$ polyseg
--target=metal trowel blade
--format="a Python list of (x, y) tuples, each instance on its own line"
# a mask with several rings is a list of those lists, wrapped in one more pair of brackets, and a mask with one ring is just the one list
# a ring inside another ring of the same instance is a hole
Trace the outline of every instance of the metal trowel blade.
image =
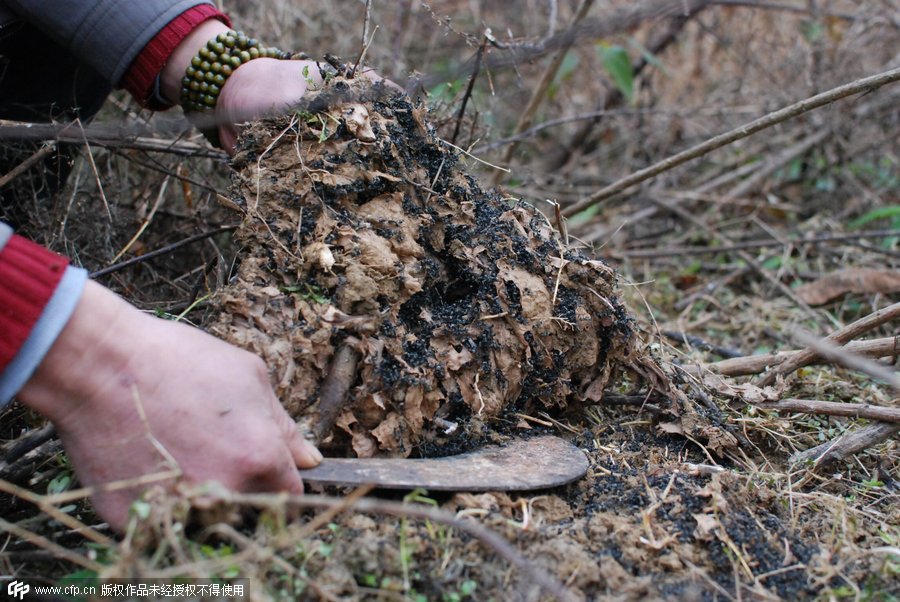
[(456, 456), (420, 459), (384, 458), (326, 458), (318, 467), (299, 471), (304, 482), (324, 485), (355, 486), (370, 484), (380, 488), (399, 489), (423, 488), (434, 491), (521, 491), (550, 488), (566, 484), (585, 476), (589, 466), (588, 458), (579, 448), (555, 436), (542, 436), (524, 440), (517, 440), (502, 446), (491, 446)]

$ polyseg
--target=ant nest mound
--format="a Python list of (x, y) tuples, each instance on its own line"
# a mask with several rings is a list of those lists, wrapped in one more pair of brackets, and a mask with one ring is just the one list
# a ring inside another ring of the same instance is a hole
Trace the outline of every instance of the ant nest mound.
[(451, 453), (481, 441), (493, 427), (513, 427), (521, 421), (515, 414), (536, 414), (599, 401), (605, 389), (627, 370), (659, 383), (662, 375), (641, 348), (632, 321), (617, 294), (615, 270), (566, 246), (545, 216), (530, 205), (482, 189), (460, 162), (460, 155), (428, 126), (425, 108), (380, 86), (338, 78), (311, 99), (311, 111), (253, 124), (242, 137), (234, 163), (233, 202), (245, 218), (236, 235), (242, 247), (240, 267), (229, 285), (214, 297), (207, 325), (215, 335), (261, 355), (268, 364), (276, 391), (288, 411), (317, 434), (324, 449), (358, 456)]

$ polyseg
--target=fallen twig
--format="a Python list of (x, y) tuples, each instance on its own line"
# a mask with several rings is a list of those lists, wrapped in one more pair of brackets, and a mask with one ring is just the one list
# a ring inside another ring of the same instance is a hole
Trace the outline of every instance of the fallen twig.
[(210, 158), (226, 161), (228, 157), (224, 151), (212, 148), (207, 145), (194, 143), (186, 140), (157, 138), (148, 136), (150, 129), (145, 126), (124, 126), (96, 123), (84, 127), (82, 134), (73, 122), (60, 124), (42, 124), (23, 122), (0, 121), (0, 140), (54, 140), (59, 142), (82, 143), (86, 141), (90, 144), (107, 148), (123, 148), (159, 152), (183, 156)]
[[(770, 367), (778, 365), (803, 352), (803, 350), (792, 350), (775, 353), (733, 358), (707, 364), (684, 367), (686, 371), (697, 376), (707, 371), (724, 376), (744, 376), (758, 374)], [(900, 354), (900, 335), (896, 336), (869, 340), (850, 341), (842, 349), (859, 356), (863, 356), (871, 358), (896, 357)], [(828, 363), (826, 358), (816, 355), (807, 366), (816, 363)]]
[(321, 387), (318, 408), (318, 419), (314, 428), (314, 433), (317, 441), (321, 443), (322, 439), (330, 432), (341, 412), (346, 405), (350, 388), (357, 376), (357, 365), (360, 358), (359, 353), (348, 344), (344, 344), (334, 354), (329, 371)]
[(889, 407), (866, 404), (847, 403), (797, 399), (783, 399), (776, 402), (769, 402), (752, 405), (753, 407), (782, 412), (794, 412), (810, 414), (816, 414), (867, 419), (884, 422), (900, 423), (900, 408)]
[(740, 182), (725, 194), (725, 198), (730, 199), (742, 198), (755, 191), (777, 171), (797, 158), (803, 156), (811, 149), (819, 145), (833, 134), (833, 129), (826, 127), (813, 132), (802, 140), (765, 160), (758, 166), (750, 176)]
[(8, 450), (0, 461), (0, 474), (2, 474), (6, 468), (56, 435), (54, 424), (49, 423), (39, 429), (27, 432), (25, 435), (12, 442), (8, 446)]
[(782, 247), (786, 245), (797, 246), (827, 242), (852, 241), (862, 239), (875, 239), (888, 238), (900, 236), (900, 229), (862, 231), (851, 234), (832, 234), (803, 238), (795, 237), (781, 241), (773, 239), (767, 239), (753, 240), (725, 245), (702, 247), (698, 246), (690, 247), (673, 247), (658, 249), (648, 249), (616, 251), (613, 255), (618, 255), (629, 258), (639, 258), (643, 259), (695, 255), (715, 254), (741, 250), (748, 250), (766, 247)]
[[(523, 556), (506, 540), (495, 532), (472, 520), (461, 520), (441, 509), (363, 497), (348, 508), (359, 512), (428, 520), (462, 531), (477, 539), (505, 560), (519, 569), (523, 577), (541, 588), (556, 600), (571, 601), (575, 598), (559, 581)], [(316, 495), (250, 494), (235, 493), (223, 490), (215, 496), (224, 502), (242, 504), (263, 508), (291, 506), (303, 508), (329, 509), (335, 506), (345, 507), (346, 501), (342, 498)], [(203, 494), (209, 496), (208, 488)]]
[(91, 273), (90, 277), (94, 279), (119, 271), (126, 268), (172, 252), (187, 245), (235, 230), (239, 226), (236, 224), (221, 227), (215, 230), (195, 235), (151, 252), (132, 258), (111, 266), (96, 271)]
[[(896, 303), (888, 307), (876, 311), (840, 329), (828, 336), (825, 340), (834, 345), (843, 345), (849, 341), (887, 322), (898, 319), (900, 315), (900, 303)], [(777, 377), (791, 373), (800, 368), (811, 364), (821, 354), (815, 349), (810, 347), (793, 356), (762, 376), (755, 384), (761, 387), (769, 386), (774, 383)]]
[[(729, 6), (756, 9), (776, 10), (801, 14), (808, 14), (812, 12), (809, 6), (800, 6), (770, 2), (750, 0), (712, 0), (710, 4), (720, 6)], [(829, 17), (846, 20), (856, 20), (859, 18), (853, 14), (840, 12), (818, 10), (818, 14)]]
[(14, 496), (33, 504), (50, 517), (64, 525), (73, 531), (81, 534), (95, 543), (106, 546), (114, 547), (115, 543), (112, 539), (90, 527), (73, 516), (63, 511), (53, 504), (48, 503), (46, 497), (37, 494), (4, 480), (0, 480), (0, 492)]
[(99, 573), (103, 571), (105, 567), (97, 562), (74, 552), (40, 535), (34, 533), (18, 525), (9, 522), (4, 519), (0, 518), (0, 529), (34, 545), (49, 551), (53, 554), (55, 558), (67, 561), (92, 571)]
[(853, 430), (846, 433), (834, 440), (795, 454), (789, 459), (793, 463), (813, 462), (818, 466), (842, 460), (860, 451), (883, 442), (900, 431), (900, 424), (879, 422), (875, 424)]
[(715, 150), (797, 116), (849, 96), (864, 92), (870, 92), (890, 83), (900, 80), (900, 67), (871, 76), (862, 78), (790, 105), (723, 134), (714, 137), (704, 142), (636, 172), (603, 188), (581, 201), (566, 208), (563, 215), (570, 217), (635, 185), (696, 158), (703, 156)]
[(833, 345), (826, 340), (822, 340), (808, 334), (796, 331), (793, 336), (801, 343), (807, 344), (809, 348), (814, 350), (822, 357), (850, 369), (862, 372), (876, 379), (886, 383), (896, 391), (900, 392), (900, 378), (895, 371), (886, 368), (866, 358), (857, 356), (843, 348)]
[(14, 168), (0, 178), (0, 188), (4, 187), (10, 182), (26, 171), (31, 167), (54, 152), (56, 149), (56, 144), (51, 142), (44, 145)]

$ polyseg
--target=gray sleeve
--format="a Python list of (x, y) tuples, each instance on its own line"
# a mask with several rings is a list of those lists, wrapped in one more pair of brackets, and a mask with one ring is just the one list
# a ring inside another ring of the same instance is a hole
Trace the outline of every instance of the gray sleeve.
[(0, 252), (12, 236), (13, 232), (12, 228), (8, 225), (0, 221)]
[(213, 3), (204, 0), (4, 0), (7, 7), (68, 49), (103, 76), (113, 87), (117, 86), (131, 63), (149, 41), (173, 19), (193, 6)]
[[(87, 279), (87, 272), (83, 269), (69, 266), (32, 330), (17, 354), (0, 374), (0, 407), (4, 406), (28, 380), (40, 364), (67, 323), (80, 299)], [(0, 223), (0, 237), (5, 226)]]

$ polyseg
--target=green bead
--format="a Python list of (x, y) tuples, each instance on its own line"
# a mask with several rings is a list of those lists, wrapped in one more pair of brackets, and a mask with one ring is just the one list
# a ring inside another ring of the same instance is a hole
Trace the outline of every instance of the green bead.
[(201, 82), (203, 83), (199, 83), (198, 88), (199, 91), (203, 93), (208, 93), (210, 84), (206, 82)]
[(252, 38), (247, 41), (248, 46), (253, 47), (258, 47), (259, 43), (257, 39), (253, 38)]
[(214, 73), (221, 73), (223, 65), (220, 62), (216, 61), (211, 64), (210, 70)]
[(211, 67), (211, 63), (209, 61), (205, 60), (203, 61), (202, 61), (200, 66), (199, 69), (204, 72), (208, 72), (209, 71)]
[(205, 74), (203, 71), (198, 69), (195, 73), (194, 75), (194, 79), (198, 81), (203, 81)]
[(247, 62), (251, 61), (251, 56), (249, 52), (245, 50), (242, 50), (239, 54), (238, 56), (240, 57), (241, 64)]
[(242, 61), (240, 57), (238, 56), (233, 56), (230, 58), (230, 62), (233, 69), (235, 69), (241, 65)]
[(192, 66), (190, 66), (186, 69), (185, 73), (185, 77), (189, 79), (194, 77), (194, 75), (196, 72), (196, 68)]
[(202, 102), (208, 107), (214, 107), (216, 103), (216, 97), (209, 95), (205, 95)]
[(233, 48), (236, 43), (236, 39), (234, 35), (228, 34), (222, 42), (228, 48)]
[(204, 47), (199, 50), (198, 55), (203, 59), (209, 61), (212, 57), (212, 52), (206, 47)]
[(213, 47), (212, 49), (216, 54), (220, 55), (224, 53), (226, 49), (225, 45), (224, 44), (220, 42), (216, 42)]
[(203, 84), (195, 80), (190, 82), (188, 86), (190, 90), (195, 91), (201, 90), (200, 89)]
[(209, 95), (216, 96), (216, 98), (219, 94), (221, 89), (219, 85), (211, 84), (210, 84), (207, 91)]
[(260, 52), (258, 48), (256, 47), (252, 47), (248, 50), (251, 59), (255, 59), (260, 57)]
[(217, 35), (215, 39), (218, 42), (224, 43), (228, 36), (228, 32), (222, 32), (218, 34)]
[(218, 74), (213, 78), (213, 83), (218, 86), (222, 86), (224, 85), (226, 81), (226, 77), (220, 74)]
[(202, 60), (199, 56), (194, 56), (191, 60), (191, 65), (196, 68), (201, 66)]
[(232, 67), (228, 64), (224, 64), (222, 65), (221, 74), (225, 77), (226, 77), (230, 76), (233, 72), (233, 71)]
[(216, 76), (217, 75), (211, 72), (206, 72), (204, 78), (206, 82), (208, 82), (212, 83), (214, 80)]

